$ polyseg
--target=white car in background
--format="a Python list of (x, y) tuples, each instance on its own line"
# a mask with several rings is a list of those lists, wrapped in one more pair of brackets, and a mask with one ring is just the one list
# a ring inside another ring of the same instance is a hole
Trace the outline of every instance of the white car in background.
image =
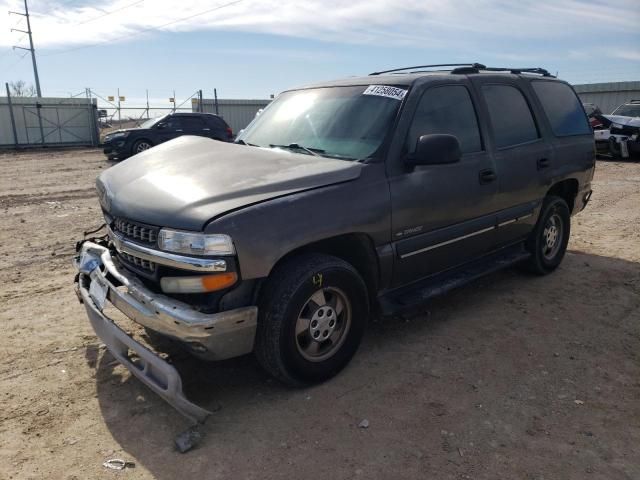
[(640, 156), (640, 100), (633, 100), (620, 106), (610, 115), (601, 115), (599, 117), (603, 124), (601, 129), (594, 129), (594, 135), (596, 143), (602, 143), (607, 142), (609, 153), (616, 158), (627, 158), (635, 156)]

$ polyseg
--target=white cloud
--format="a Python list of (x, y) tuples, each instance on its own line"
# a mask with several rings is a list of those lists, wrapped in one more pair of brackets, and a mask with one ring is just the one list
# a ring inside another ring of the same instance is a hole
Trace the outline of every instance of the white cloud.
[[(231, 2), (224, 0), (213, 3), (209, 0), (144, 0), (87, 0), (73, 4), (66, 0), (31, 0), (32, 24), (37, 48), (72, 48), (96, 43), (126, 41), (154, 32), (157, 27), (167, 25), (160, 30), (171, 31), (223, 30), (264, 33), (347, 43), (379, 43), (383, 45), (408, 45), (426, 47), (470, 45), (482, 50), (482, 39), (505, 39), (546, 43), (545, 47), (553, 49), (553, 39), (611, 33), (636, 35), (640, 17), (637, 0), (602, 0), (597, 4), (584, 0), (521, 0), (517, 3), (506, 0), (307, 0), (243, 0), (201, 15), (197, 14)], [(17, 42), (21, 34), (9, 32), (9, 28), (21, 18), (6, 15), (5, 10), (21, 10), (22, 2), (18, 0), (0, 0), (0, 46), (9, 46)], [(167, 24), (191, 16), (186, 20)]]

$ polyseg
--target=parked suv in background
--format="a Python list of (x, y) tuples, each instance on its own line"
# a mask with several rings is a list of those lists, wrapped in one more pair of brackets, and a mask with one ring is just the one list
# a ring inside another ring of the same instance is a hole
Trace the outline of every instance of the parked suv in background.
[(167, 115), (147, 120), (137, 128), (125, 129), (115, 131), (106, 135), (103, 140), (103, 150), (109, 159), (123, 159), (141, 152), (159, 144), (183, 135), (193, 135), (205, 137), (227, 142), (233, 140), (233, 132), (226, 122), (218, 115), (203, 113), (173, 113)]
[(356, 352), (370, 316), (414, 310), (430, 298), (487, 273), (517, 263), (540, 275), (551, 273), (562, 262), (570, 235), (570, 216), (583, 210), (590, 198), (595, 161), (593, 137), (583, 108), (572, 87), (541, 69), (488, 68), (475, 64), (458, 66), (449, 71), (429, 71), (430, 66), (393, 70), (284, 92), (231, 144), (184, 136), (103, 172), (96, 182), (108, 234), (79, 243), (77, 290), (95, 331), (114, 356), (157, 393), (192, 420), (203, 420), (209, 413), (188, 401), (181, 391), (181, 381), (176, 369), (128, 335), (106, 315), (108, 302), (144, 327), (181, 342), (195, 356), (215, 361), (253, 352), (267, 371), (290, 386), (325, 381), (343, 368)]

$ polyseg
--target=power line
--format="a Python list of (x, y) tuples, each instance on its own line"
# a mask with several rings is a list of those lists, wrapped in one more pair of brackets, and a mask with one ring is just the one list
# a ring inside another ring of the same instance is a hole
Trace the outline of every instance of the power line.
[(6, 68), (7, 71), (9, 71), (15, 67), (17, 65), (27, 56), (29, 52), (25, 52), (25, 53), (21, 55), (19, 59), (7, 67)]
[(188, 20), (228, 7), (241, 3), (246, 0), (235, 0), (195, 14), (187, 16), (158, 26), (150, 27), (118, 37), (103, 41), (68, 49), (41, 55), (47, 57), (71, 52), (79, 50), (112, 43), (115, 40), (121, 40), (137, 36), (148, 32), (162, 29), (168, 26)]
[(80, 25), (92, 22), (99, 19), (110, 15), (121, 11), (139, 4), (144, 2), (146, 0), (139, 0), (137, 1), (112, 11), (108, 11), (101, 15), (81, 22), (76, 23), (75, 25)]
[(9, 12), (9, 14), (15, 14), (23, 16), (26, 20), (27, 27), (27, 31), (15, 29), (15, 28), (10, 31), (18, 31), (23, 33), (29, 36), (29, 41), (30, 47), (28, 48), (17, 46), (13, 46), (13, 49), (20, 49), (25, 50), (31, 53), (32, 59), (37, 97), (40, 98), (42, 97), (38, 73), (34, 47), (31, 28), (30, 23), (30, 17), (27, 2), (27, 0), (24, 0), (24, 12)]

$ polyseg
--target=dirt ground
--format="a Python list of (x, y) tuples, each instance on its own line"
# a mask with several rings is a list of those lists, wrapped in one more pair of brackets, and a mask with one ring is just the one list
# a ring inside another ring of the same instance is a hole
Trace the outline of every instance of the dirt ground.
[[(217, 364), (205, 364), (178, 355), (175, 362), (184, 375), (188, 395), (216, 413), (205, 426), (206, 436), (199, 448), (182, 456), (173, 449), (173, 439), (188, 423), (114, 361), (94, 335), (73, 291), (73, 246), (84, 230), (102, 223), (93, 185), (95, 176), (110, 165), (97, 150), (0, 153), (0, 219), (0, 328), (0, 479), (269, 479), (273, 478), (490, 479), (640, 479), (640, 163), (598, 162), (592, 201), (586, 211), (573, 218), (573, 234), (565, 261), (555, 273), (541, 279), (510, 270), (494, 274), (432, 302), (423, 314), (406, 319), (386, 319), (371, 326), (354, 361), (341, 375), (325, 384), (302, 391), (282, 387), (261, 371), (251, 356)], [(136, 467), (118, 472), (105, 469), (101, 464), (112, 457), (134, 462)], [(366, 418), (368, 429), (358, 426)]]

